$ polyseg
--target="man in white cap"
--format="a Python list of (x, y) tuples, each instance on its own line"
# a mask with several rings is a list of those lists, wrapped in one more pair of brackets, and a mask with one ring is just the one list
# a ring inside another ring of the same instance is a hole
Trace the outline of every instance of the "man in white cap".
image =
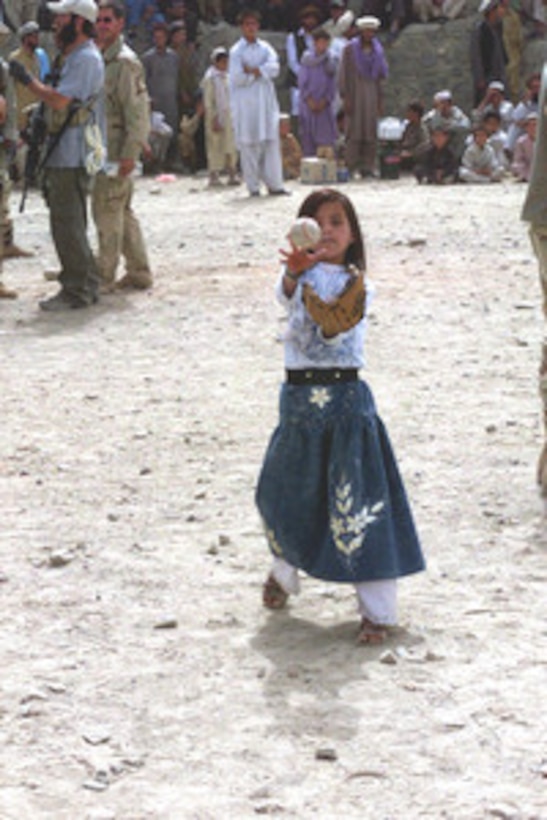
[(501, 81), (493, 80), (488, 85), (485, 95), (473, 113), (473, 118), (476, 120), (482, 119), (486, 114), (494, 112), (499, 114), (502, 128), (506, 134), (513, 121), (514, 107), (512, 103), (505, 98), (505, 86)]
[(423, 122), (430, 134), (436, 129), (441, 128), (449, 134), (449, 141), (448, 146), (458, 163), (461, 159), (465, 146), (465, 141), (471, 129), (471, 123), (469, 118), (458, 106), (454, 104), (451, 91), (447, 89), (443, 89), (435, 94), (433, 98), (433, 108), (424, 115)]
[(345, 0), (332, 0), (331, 5), (331, 17), (322, 27), (331, 35), (329, 50), (339, 62), (345, 45), (346, 46), (351, 35), (351, 30), (354, 24), (355, 17), (352, 11), (345, 8)]
[(359, 173), (364, 177), (374, 177), (377, 146), (377, 123), (382, 111), (382, 85), (388, 74), (388, 67), (383, 48), (376, 36), (380, 23), (378, 18), (368, 15), (357, 19), (356, 25), (360, 33), (350, 41), (343, 50), (339, 74), (339, 91), (342, 99), (346, 125), (346, 164), (351, 173)]
[(46, 106), (48, 117), (48, 145), (46, 152), (44, 183), (45, 196), (50, 210), (50, 226), (54, 243), (61, 263), (59, 278), (61, 289), (55, 296), (39, 303), (41, 308), (48, 311), (68, 310), (87, 307), (98, 300), (99, 278), (87, 235), (87, 199), (89, 191), (91, 167), (89, 163), (90, 147), (86, 142), (86, 126), (96, 122), (104, 132), (103, 95), (104, 73), (103, 59), (93, 40), (97, 6), (93, 0), (61, 0), (47, 3), (49, 10), (55, 15), (53, 25), (56, 42), (64, 60), (57, 86), (46, 85), (32, 75), (17, 61), (10, 61), (10, 72), (15, 79), (28, 86)]

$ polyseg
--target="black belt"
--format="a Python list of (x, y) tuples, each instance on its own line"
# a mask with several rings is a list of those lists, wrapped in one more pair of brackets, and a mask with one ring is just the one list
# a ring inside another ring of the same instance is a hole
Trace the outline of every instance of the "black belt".
[(315, 369), (314, 368), (299, 370), (286, 370), (287, 383), (293, 385), (330, 385), (340, 383), (352, 382), (358, 380), (358, 369), (352, 368), (342, 369), (338, 368), (326, 369)]

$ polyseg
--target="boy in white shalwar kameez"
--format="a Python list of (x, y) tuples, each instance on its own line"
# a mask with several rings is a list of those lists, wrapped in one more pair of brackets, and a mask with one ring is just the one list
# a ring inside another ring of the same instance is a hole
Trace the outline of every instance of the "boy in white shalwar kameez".
[(473, 140), (465, 149), (459, 171), (460, 180), (467, 183), (484, 183), (499, 182), (503, 175), (503, 169), (499, 164), (493, 147), (487, 143), (488, 135), (486, 130), (482, 124), (476, 126), (473, 130)]
[(265, 183), (270, 194), (284, 194), (283, 179), (279, 132), (279, 106), (274, 81), (280, 70), (279, 58), (272, 46), (264, 40), (258, 38), (259, 16), (256, 11), (245, 11), (239, 18), (242, 36), (230, 50), (229, 72), (232, 119), (237, 147), (240, 153), (241, 171), (251, 196), (260, 196), (260, 181)]
[(235, 185), (239, 184), (236, 171), (237, 159), (237, 154), (232, 124), (227, 70), (228, 66), (228, 51), (223, 47), (217, 47), (211, 54), (212, 64), (207, 70), (202, 81), (203, 99), (205, 115), (205, 142), (209, 174), (209, 186), (215, 187), (221, 184), (219, 175), (223, 171), (227, 171), (229, 176), (228, 184)]

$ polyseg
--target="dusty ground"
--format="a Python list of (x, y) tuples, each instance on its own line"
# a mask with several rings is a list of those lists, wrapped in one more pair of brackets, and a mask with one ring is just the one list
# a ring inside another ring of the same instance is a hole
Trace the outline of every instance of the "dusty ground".
[(17, 240), (37, 253), (33, 259), (6, 262), (4, 280), (21, 291), (18, 302), (0, 304), (2, 365), (0, 615), (0, 817), (4, 820), (172, 820), (256, 817), (394, 819), (547, 818), (547, 744), (546, 525), (535, 485), (535, 464), (542, 438), (536, 376), (543, 325), (536, 268), (519, 214), (525, 188), (509, 182), (492, 187), (431, 189), (407, 180), (348, 185), (366, 233), (370, 269), (378, 290), (370, 325), (367, 375), (399, 456), (428, 559), (428, 572), (400, 584), (400, 626), (385, 649), (355, 647), (356, 619), (352, 590), (306, 579), (302, 595), (286, 613), (268, 615), (260, 605), (260, 588), (269, 560), (252, 497), (263, 450), (277, 417), (277, 390), (282, 373), (281, 314), (272, 297), (279, 247), (301, 200), (311, 189), (293, 183), (293, 198), (249, 200), (241, 190), (206, 191), (203, 180), (180, 179), (172, 184), (138, 181), (137, 209), (143, 218), (158, 283), (152, 293), (108, 296), (97, 308), (68, 315), (41, 315), (36, 300), (55, 288), (42, 279), (42, 270), (56, 265), (43, 205), (35, 193), (16, 223)]

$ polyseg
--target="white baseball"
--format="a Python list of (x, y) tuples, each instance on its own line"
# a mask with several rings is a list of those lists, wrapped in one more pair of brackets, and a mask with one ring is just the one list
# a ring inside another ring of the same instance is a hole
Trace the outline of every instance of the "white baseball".
[(316, 247), (320, 240), (321, 236), (321, 228), (314, 218), (307, 217), (301, 217), (296, 220), (292, 226), (289, 233), (289, 238), (297, 249), (310, 250)]

